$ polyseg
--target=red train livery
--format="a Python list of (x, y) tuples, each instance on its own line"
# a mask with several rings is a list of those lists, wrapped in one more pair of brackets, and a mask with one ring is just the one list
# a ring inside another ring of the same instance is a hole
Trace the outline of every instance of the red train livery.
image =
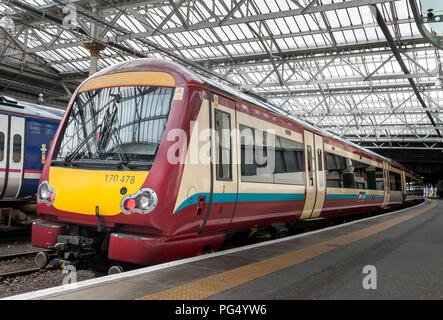
[[(148, 265), (188, 257), (219, 249), (228, 236), (253, 228), (268, 226), (289, 226), (300, 220), (316, 219), (401, 205), (423, 198), (420, 178), (404, 169), (401, 165), (290, 116), (285, 116), (275, 107), (238, 90), (232, 89), (171, 62), (143, 59), (122, 63), (103, 70), (84, 81), (73, 95), (55, 137), (42, 173), (37, 195), (40, 220), (33, 225), (32, 242), (34, 246), (57, 249), (60, 262), (77, 264), (99, 255), (112, 261)], [(46, 263), (48, 258), (42, 253), (39, 258)]]

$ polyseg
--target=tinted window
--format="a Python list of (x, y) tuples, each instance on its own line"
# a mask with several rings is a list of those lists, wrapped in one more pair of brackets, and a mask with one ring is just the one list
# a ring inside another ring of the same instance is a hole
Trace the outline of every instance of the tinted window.
[(215, 129), (217, 134), (216, 139), (217, 150), (216, 159), (216, 174), (217, 180), (232, 180), (231, 157), (231, 146), (230, 123), (230, 114), (216, 110), (215, 111)]
[(21, 161), (21, 143), (22, 139), (20, 135), (16, 134), (15, 134), (13, 138), (13, 162), (16, 163), (20, 163)]
[(304, 184), (303, 151), (301, 143), (297, 142), (256, 129), (240, 125), (241, 134), (240, 138), (241, 144), (241, 167), (242, 181), (247, 182), (254, 182), (284, 184)]
[(376, 170), (376, 190), (384, 190), (384, 184), (383, 173), (383, 169), (377, 167)]
[(402, 190), (401, 183), (401, 175), (397, 173), (389, 171), (390, 178), (390, 182), (391, 190), (394, 191), (400, 191)]
[(5, 137), (3, 132), (0, 132), (0, 161), (3, 161), (4, 157), (4, 151), (5, 141)]
[(321, 171), (323, 170), (322, 161), (322, 150), (318, 150), (318, 170)]
[(275, 170), (273, 175), (274, 183), (299, 184), (304, 184), (303, 150), (302, 144), (282, 137), (276, 136), (275, 159)]
[(371, 190), (376, 190), (376, 171), (374, 167), (368, 167), (366, 171), (367, 179), (367, 188)]
[(327, 185), (329, 187), (341, 188), (344, 187), (344, 171), (347, 167), (346, 158), (332, 153), (326, 152), (325, 167), (327, 171), (326, 173)]
[(383, 174), (382, 170), (363, 162), (351, 159), (338, 155), (327, 152), (325, 154), (325, 162), (327, 182), (327, 187), (344, 188), (371, 189), (372, 190), (378, 189), (383, 190)]

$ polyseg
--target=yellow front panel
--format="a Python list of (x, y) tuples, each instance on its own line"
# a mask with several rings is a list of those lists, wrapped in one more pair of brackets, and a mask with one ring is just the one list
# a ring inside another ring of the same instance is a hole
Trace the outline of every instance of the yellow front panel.
[[(57, 167), (51, 167), (49, 175), (49, 184), (56, 194), (53, 206), (57, 209), (70, 212), (91, 215), (95, 215), (96, 206), (99, 206), (100, 215), (105, 216), (117, 215), (121, 212), (120, 205), (121, 201), (124, 196), (136, 193), (142, 186), (149, 172), (150, 171), (119, 171), (74, 169)], [(120, 191), (124, 186), (127, 190), (126, 194), (122, 195)]]

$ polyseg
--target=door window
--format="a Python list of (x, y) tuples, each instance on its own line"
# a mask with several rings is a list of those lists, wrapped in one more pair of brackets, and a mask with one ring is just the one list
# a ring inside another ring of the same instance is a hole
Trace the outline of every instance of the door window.
[(313, 175), (312, 158), (312, 150), (311, 146), (308, 145), (307, 148), (308, 166), (308, 172), (309, 176), (310, 186), (313, 186)]
[(215, 110), (215, 128), (217, 136), (216, 139), (216, 148), (217, 152), (216, 157), (216, 176), (217, 180), (232, 180), (231, 155), (231, 137), (230, 118), (230, 114), (217, 110)]
[(15, 134), (13, 138), (13, 162), (16, 163), (20, 163), (21, 161), (21, 144), (22, 138), (19, 134)]
[(4, 149), (5, 141), (5, 137), (3, 132), (0, 132), (0, 162), (3, 161), (4, 157)]

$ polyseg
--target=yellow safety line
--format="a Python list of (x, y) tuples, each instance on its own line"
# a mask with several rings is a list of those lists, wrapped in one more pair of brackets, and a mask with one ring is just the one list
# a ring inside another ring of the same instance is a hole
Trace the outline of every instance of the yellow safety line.
[(339, 246), (343, 246), (373, 235), (398, 224), (422, 214), (437, 206), (437, 202), (433, 200), (432, 204), (411, 214), (380, 223), (370, 227), (345, 235), (304, 248), (258, 262), (239, 267), (225, 272), (169, 289), (138, 298), (138, 300), (194, 300), (203, 299), (269, 274), (295, 265), (313, 258), (330, 251), (334, 250)]

